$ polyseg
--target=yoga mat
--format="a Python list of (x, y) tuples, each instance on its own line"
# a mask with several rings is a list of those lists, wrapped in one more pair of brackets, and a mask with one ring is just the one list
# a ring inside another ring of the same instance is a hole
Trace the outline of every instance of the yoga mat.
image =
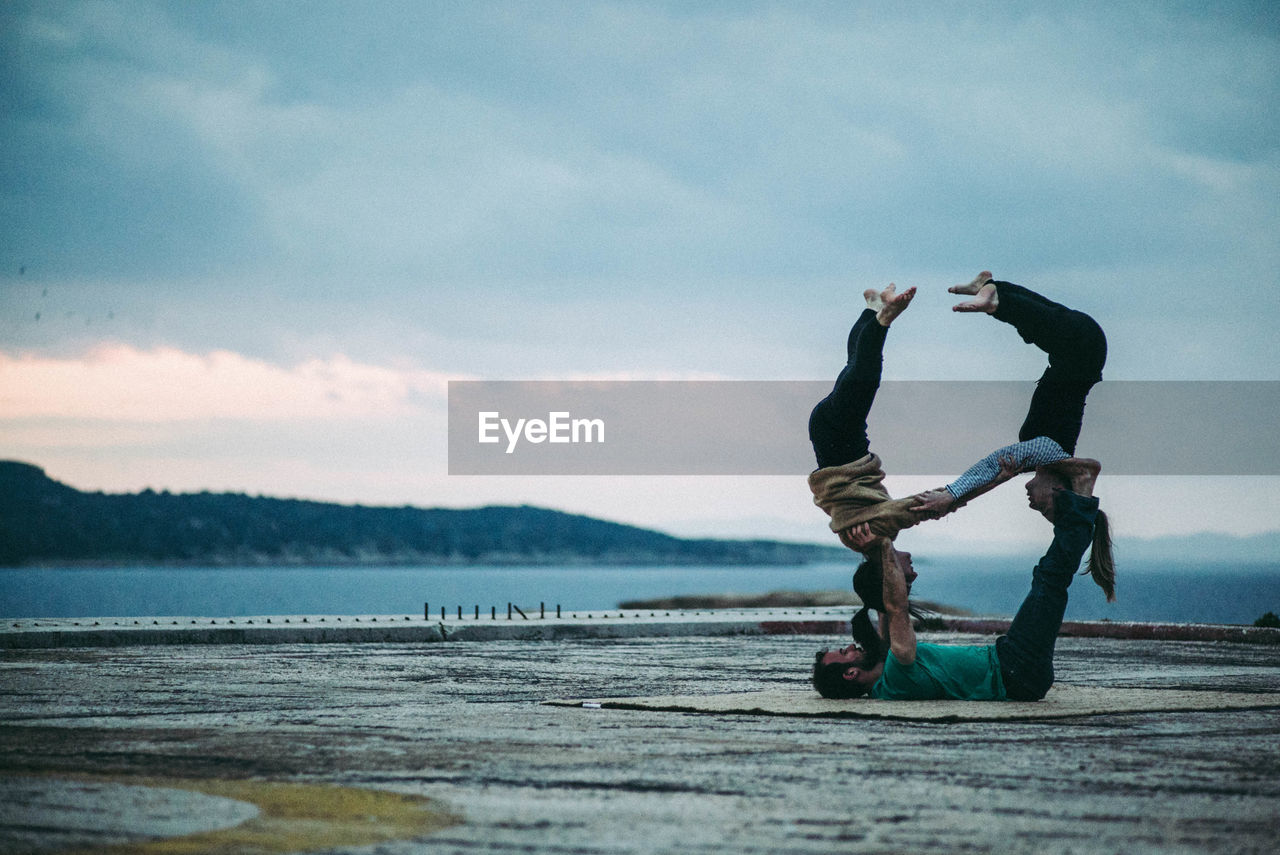
[(543, 703), (554, 706), (663, 711), (720, 715), (745, 714), (791, 717), (844, 718), (949, 722), (970, 721), (1015, 721), (1131, 713), (1185, 711), (1215, 711), (1280, 708), (1280, 694), (1084, 686), (1057, 684), (1041, 702), (993, 702), (942, 700), (928, 701), (887, 701), (870, 699), (838, 700), (824, 699), (811, 689), (780, 689), (728, 694), (549, 700)]

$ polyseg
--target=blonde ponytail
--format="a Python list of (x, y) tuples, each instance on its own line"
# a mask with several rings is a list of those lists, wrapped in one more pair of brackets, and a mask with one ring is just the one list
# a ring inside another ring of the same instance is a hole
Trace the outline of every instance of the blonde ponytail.
[(1115, 570), (1109, 520), (1104, 512), (1098, 511), (1095, 519), (1094, 534), (1090, 555), (1086, 567), (1087, 571), (1094, 581), (1105, 593), (1107, 602), (1115, 602)]

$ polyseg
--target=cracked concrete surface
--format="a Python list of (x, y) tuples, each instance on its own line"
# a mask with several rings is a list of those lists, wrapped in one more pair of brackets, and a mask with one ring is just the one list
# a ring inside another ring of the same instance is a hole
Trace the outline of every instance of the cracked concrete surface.
[[(813, 650), (842, 642), (838, 637), (760, 637), (597, 639), (430, 644), (230, 645), (3, 651), (0, 655), (0, 766), (6, 777), (99, 775), (123, 784), (150, 776), (328, 783), (431, 797), (463, 816), (463, 823), (417, 839), (378, 844), (382, 853), (787, 853), (940, 851), (999, 852), (1272, 852), (1280, 797), (1280, 710), (1107, 715), (1058, 721), (934, 724), (919, 722), (772, 718), (542, 706), (548, 698), (733, 692), (804, 686)], [(1059, 641), (1059, 679), (1075, 684), (1280, 692), (1280, 669), (1273, 647), (1247, 644), (1067, 638)], [(929, 640), (980, 643), (983, 637), (935, 634)], [(0, 850), (18, 844), (11, 827), (0, 827)]]

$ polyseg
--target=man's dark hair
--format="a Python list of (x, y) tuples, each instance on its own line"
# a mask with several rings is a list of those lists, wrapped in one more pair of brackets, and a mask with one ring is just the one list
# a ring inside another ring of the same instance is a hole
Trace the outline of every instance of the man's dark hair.
[(844, 673), (847, 668), (852, 667), (850, 663), (839, 663), (823, 664), (822, 659), (829, 651), (822, 648), (815, 656), (813, 675), (813, 685), (822, 697), (832, 699), (853, 699), (864, 695), (871, 689), (868, 684), (844, 679)]
[(869, 668), (883, 660), (885, 655), (881, 637), (872, 623), (868, 609), (865, 605), (854, 614), (851, 620), (851, 632), (853, 639), (864, 652), (864, 658)]

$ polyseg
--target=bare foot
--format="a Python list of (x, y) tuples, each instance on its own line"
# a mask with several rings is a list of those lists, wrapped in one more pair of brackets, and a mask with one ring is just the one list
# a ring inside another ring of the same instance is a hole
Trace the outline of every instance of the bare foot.
[(971, 282), (966, 284), (951, 286), (948, 290), (950, 293), (970, 296), (978, 294), (981, 287), (993, 278), (990, 271), (983, 271)]
[(863, 293), (867, 308), (872, 310), (878, 312), (883, 308), (884, 304), (879, 292), (874, 289), (866, 289)]
[(896, 286), (891, 283), (885, 290), (879, 293), (878, 298), (880, 306), (877, 310), (877, 322), (884, 327), (889, 327), (895, 318), (906, 309), (915, 295), (917, 287), (913, 286), (900, 293), (896, 293)]
[[(958, 312), (976, 312), (993, 314), (998, 307), (998, 293), (995, 285), (988, 281), (979, 288), (974, 299), (956, 304), (952, 310)], [(968, 286), (955, 286), (959, 288)]]
[(1069, 482), (1069, 489), (1079, 495), (1086, 497), (1092, 496), (1092, 490), (1101, 468), (1100, 462), (1094, 459), (1084, 458), (1068, 458), (1043, 467), (1058, 474)]

